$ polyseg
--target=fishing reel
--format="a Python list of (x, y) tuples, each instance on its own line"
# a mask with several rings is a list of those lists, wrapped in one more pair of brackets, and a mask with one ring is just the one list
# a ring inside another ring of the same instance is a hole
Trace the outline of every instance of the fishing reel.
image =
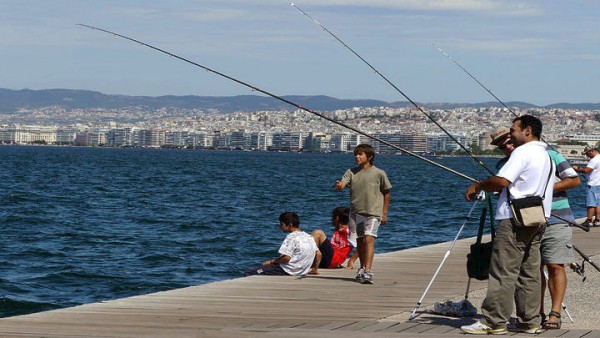
[(571, 262), (570, 264), (569, 262), (569, 267), (575, 272), (582, 277), (582, 282), (584, 282), (585, 281), (587, 277), (585, 275), (585, 267), (584, 269), (585, 262), (582, 262), (582, 265), (581, 265), (576, 262)]

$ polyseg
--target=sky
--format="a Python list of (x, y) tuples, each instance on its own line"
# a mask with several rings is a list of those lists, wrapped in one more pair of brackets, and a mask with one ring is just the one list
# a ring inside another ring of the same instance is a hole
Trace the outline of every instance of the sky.
[[(405, 97), (332, 36), (284, 0), (101, 0), (1, 0), (0, 8), (0, 88), (37, 90), (58, 88), (91, 90), (109, 94), (151, 96), (174, 95), (225, 96), (260, 94), (235, 82), (130, 41), (77, 25), (81, 23), (113, 31), (155, 46), (277, 95), (325, 95), (343, 99), (372, 99), (388, 101), (406, 101)], [(477, 103), (496, 100), (453, 62), (459, 63), (502, 101), (522, 101), (540, 105), (564, 102), (575, 103), (600, 103), (598, 87), (600, 80), (600, 3), (594, 0), (298, 0), (293, 3), (318, 21), (375, 68), (409, 98), (417, 102)], [(451, 58), (446, 57), (435, 46), (445, 51)]]

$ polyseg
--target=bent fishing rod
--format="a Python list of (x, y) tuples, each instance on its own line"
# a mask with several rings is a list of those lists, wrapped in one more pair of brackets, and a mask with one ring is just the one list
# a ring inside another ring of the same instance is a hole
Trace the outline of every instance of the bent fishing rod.
[(450, 168), (442, 165), (410, 151), (390, 143), (384, 140), (364, 132), (360, 130), (328, 117), (316, 111), (304, 107), (291, 101), (254, 86), (250, 84), (190, 60), (165, 50), (133, 38), (121, 34), (97, 27), (84, 24), (77, 24), (77, 25), (109, 34), (133, 42), (170, 56), (210, 72), (261, 93), (317, 116), (354, 132), (398, 150), (406, 154), (417, 158), (473, 182), (479, 181)]
[(457, 144), (474, 160), (483, 168), (492, 175), (494, 174), (488, 167), (462, 144), (443, 127), (415, 102), (379, 71), (371, 64), (347, 44), (322, 24), (315, 19), (306, 12), (299, 8), (293, 3), (289, 4), (302, 14), (319, 26), (358, 58), (369, 67), (386, 82), (390, 85), (407, 100), (438, 127)]

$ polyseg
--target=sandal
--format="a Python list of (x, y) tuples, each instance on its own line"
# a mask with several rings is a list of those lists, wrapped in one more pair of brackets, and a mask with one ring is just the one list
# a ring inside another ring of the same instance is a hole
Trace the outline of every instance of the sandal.
[(550, 311), (548, 315), (548, 317), (552, 316), (556, 318), (555, 320), (547, 319), (544, 323), (542, 327), (547, 330), (560, 329), (562, 324), (561, 319), (561, 314), (558, 312), (554, 311)]

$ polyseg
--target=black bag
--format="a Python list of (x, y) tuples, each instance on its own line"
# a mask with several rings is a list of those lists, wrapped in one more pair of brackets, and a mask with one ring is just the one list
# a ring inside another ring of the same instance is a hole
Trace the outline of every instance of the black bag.
[[(490, 213), (490, 222), (492, 242), (482, 243), (482, 239), (487, 209), (488, 208), (483, 208), (481, 214), (476, 243), (475, 243), (470, 246), (470, 252), (467, 256), (467, 271), (469, 278), (474, 278), (478, 280), (487, 280), (489, 276), (489, 269), (493, 247), (493, 240), (495, 236), (495, 230), (493, 222), (492, 213)], [(488, 197), (488, 206), (491, 211), (491, 201)]]
[(469, 278), (474, 278), (478, 280), (487, 280), (489, 276), (489, 269), (493, 247), (493, 242), (489, 242), (485, 243), (475, 243), (470, 246), (470, 252), (467, 256), (467, 270)]

